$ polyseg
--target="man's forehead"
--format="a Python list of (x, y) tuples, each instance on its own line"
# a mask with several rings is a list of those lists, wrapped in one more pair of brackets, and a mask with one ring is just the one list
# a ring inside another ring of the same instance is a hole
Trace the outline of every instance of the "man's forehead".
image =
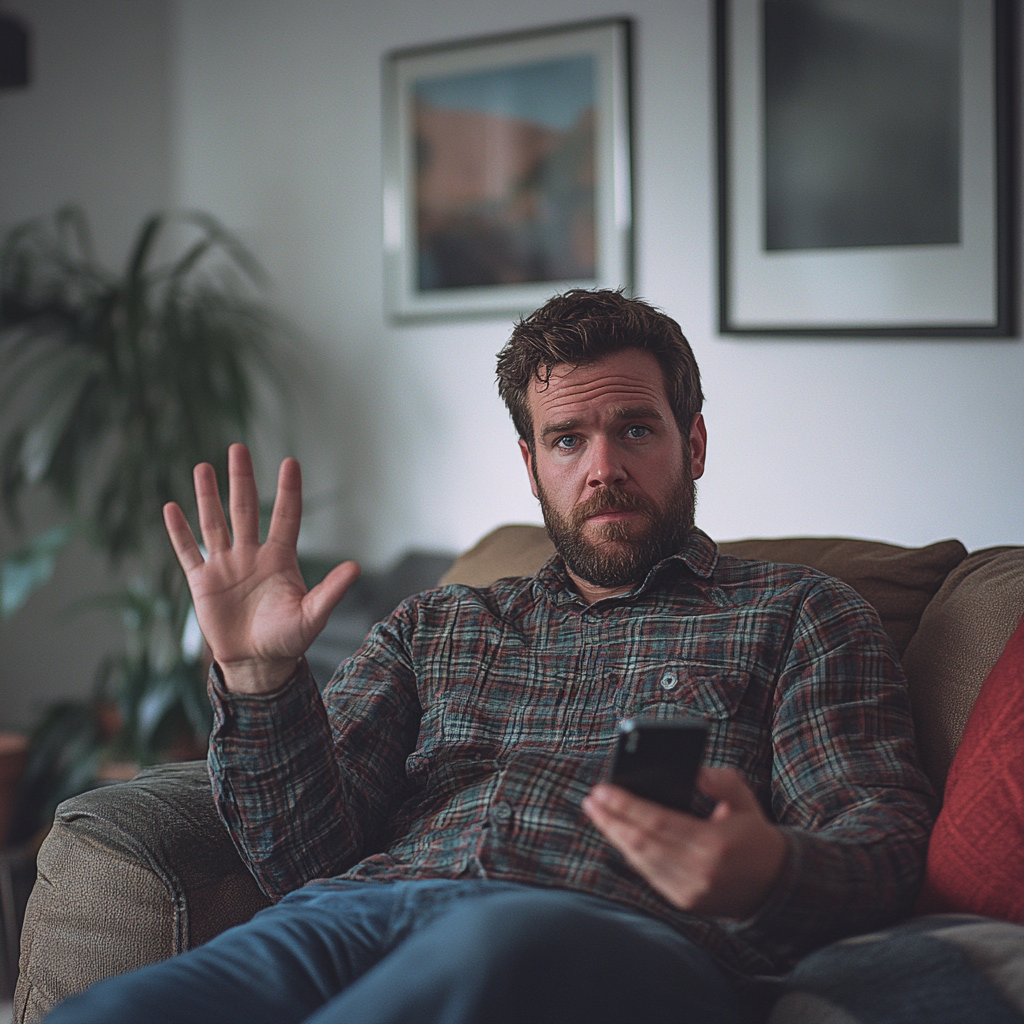
[(595, 362), (579, 365), (560, 364), (553, 367), (548, 381), (533, 380), (528, 399), (535, 418), (548, 419), (570, 409), (584, 410), (591, 406), (632, 408), (647, 405), (663, 410), (669, 407), (661, 370), (657, 361), (650, 353), (637, 350), (627, 350)]

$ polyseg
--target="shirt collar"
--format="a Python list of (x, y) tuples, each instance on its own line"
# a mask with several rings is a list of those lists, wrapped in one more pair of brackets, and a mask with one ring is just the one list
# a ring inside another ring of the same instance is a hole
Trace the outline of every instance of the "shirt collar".
[[(628, 598), (640, 595), (657, 585), (659, 580), (687, 571), (702, 579), (711, 579), (719, 558), (718, 546), (708, 535), (698, 528), (694, 528), (679, 552), (664, 559), (651, 568), (642, 583), (617, 598)], [(552, 595), (562, 595), (565, 601), (579, 598), (560, 554), (555, 553), (537, 573), (535, 579), (538, 584)]]

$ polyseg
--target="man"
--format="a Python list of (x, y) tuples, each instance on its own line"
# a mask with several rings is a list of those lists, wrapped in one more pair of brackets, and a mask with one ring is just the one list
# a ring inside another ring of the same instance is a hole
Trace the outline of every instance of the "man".
[[(299, 465), (283, 463), (268, 540), (258, 544), (258, 498), (247, 451), (230, 449), (229, 532), (210, 465), (196, 467), (196, 490), (205, 557), (176, 505), (166, 508), (167, 526), (215, 660), (210, 683), (215, 715), (209, 762), (217, 806), (243, 858), (277, 905), (189, 954), (102, 984), (56, 1009), (51, 1020), (343, 1022), (738, 1021), (751, 1019), (741, 999), (744, 977), (784, 973), (802, 954), (835, 938), (883, 924), (909, 909), (918, 884), (932, 812), (931, 789), (915, 762), (906, 689), (897, 658), (874, 613), (846, 586), (810, 570), (726, 558), (694, 524), (694, 480), (703, 473), (706, 441), (698, 367), (676, 322), (644, 303), (610, 291), (575, 291), (553, 299), (515, 329), (498, 362), (499, 387), (519, 433), (523, 458), (558, 554), (534, 577), (502, 580), (488, 588), (448, 587), (411, 598), (377, 627), (320, 698), (302, 656), (359, 570), (346, 562), (307, 594), (294, 555), (301, 509)], [(695, 816), (667, 810), (603, 783), (617, 719), (638, 713), (670, 718), (686, 713), (705, 718), (710, 732)]]

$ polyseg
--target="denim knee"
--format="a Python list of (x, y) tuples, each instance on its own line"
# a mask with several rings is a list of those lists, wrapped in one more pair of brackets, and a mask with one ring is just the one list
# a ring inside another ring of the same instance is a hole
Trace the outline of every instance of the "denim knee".
[(712, 958), (662, 922), (590, 896), (563, 891), (539, 890), (500, 894), (459, 904), (429, 930), (431, 943), (458, 972), (462, 998), (476, 1007), (469, 1019), (503, 1021), (614, 1021), (735, 1022), (741, 1019), (737, 992)]

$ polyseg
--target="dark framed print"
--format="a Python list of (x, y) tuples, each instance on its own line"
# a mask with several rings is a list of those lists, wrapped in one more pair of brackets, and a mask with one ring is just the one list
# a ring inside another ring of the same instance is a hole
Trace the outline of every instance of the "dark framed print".
[(724, 334), (1007, 335), (1012, 332), (1010, 126), (1010, 5), (999, 0), (717, 0), (719, 244), (719, 328)]
[(632, 266), (632, 214), (629, 100), (629, 22), (616, 19), (394, 52), (386, 56), (384, 70), (384, 246), (388, 309), (398, 319), (506, 314), (525, 315), (555, 293), (573, 287), (630, 287)]

